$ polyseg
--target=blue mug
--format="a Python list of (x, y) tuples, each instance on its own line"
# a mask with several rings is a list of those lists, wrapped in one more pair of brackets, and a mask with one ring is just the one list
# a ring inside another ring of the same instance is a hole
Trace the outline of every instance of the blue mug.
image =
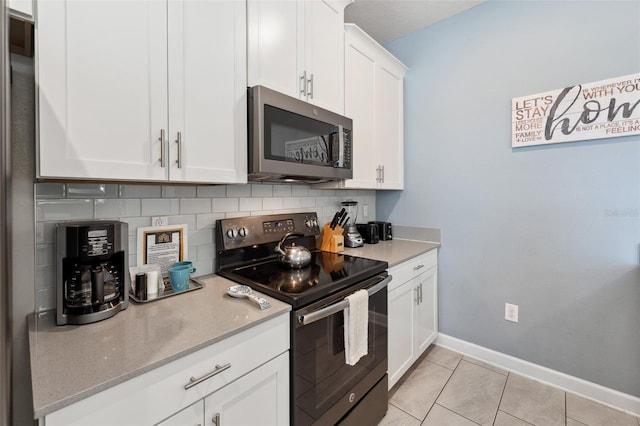
[(187, 265), (180, 265), (169, 268), (169, 276), (172, 289), (175, 292), (187, 290), (190, 274), (195, 272), (196, 268), (191, 267)]
[[(191, 268), (193, 266), (193, 262), (191, 261), (181, 261), (173, 264), (172, 267), (185, 266), (187, 266)], [(196, 270), (192, 271), (195, 272), (195, 271)]]

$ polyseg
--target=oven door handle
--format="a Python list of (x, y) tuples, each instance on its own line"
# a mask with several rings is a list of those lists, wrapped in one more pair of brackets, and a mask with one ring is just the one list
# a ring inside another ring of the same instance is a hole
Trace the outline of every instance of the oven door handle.
[[(348, 300), (344, 299), (343, 300), (308, 314), (303, 315), (299, 315), (297, 319), (300, 324), (307, 325), (327, 317), (347, 308), (349, 304)], [(380, 282), (367, 289), (368, 295), (370, 296), (385, 288), (392, 279), (391, 274)]]

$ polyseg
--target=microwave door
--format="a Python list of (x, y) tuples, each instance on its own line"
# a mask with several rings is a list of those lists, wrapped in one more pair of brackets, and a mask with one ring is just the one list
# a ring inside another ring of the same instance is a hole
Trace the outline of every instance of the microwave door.
[(338, 131), (330, 135), (331, 143), (331, 148), (332, 166), (335, 168), (340, 168), (344, 167), (344, 129), (342, 125), (338, 125)]

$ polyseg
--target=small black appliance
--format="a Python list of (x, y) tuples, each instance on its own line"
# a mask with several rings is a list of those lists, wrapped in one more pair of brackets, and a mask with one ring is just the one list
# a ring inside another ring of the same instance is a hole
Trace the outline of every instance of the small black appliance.
[(57, 236), (56, 305), (56, 320), (58, 325), (73, 324), (87, 324), (108, 318), (127, 307), (130, 284), (128, 269), (128, 258), (125, 248), (128, 241), (128, 224), (117, 221), (88, 221), (86, 222), (67, 222), (58, 224), (56, 231)]
[(378, 227), (378, 232), (379, 240), (382, 241), (392, 240), (392, 225), (390, 222), (378, 221), (371, 221), (368, 223), (372, 224), (376, 224)]
[(377, 244), (379, 241), (378, 227), (376, 224), (368, 223), (361, 223), (356, 225), (356, 227), (363, 239), (364, 243), (369, 244)]

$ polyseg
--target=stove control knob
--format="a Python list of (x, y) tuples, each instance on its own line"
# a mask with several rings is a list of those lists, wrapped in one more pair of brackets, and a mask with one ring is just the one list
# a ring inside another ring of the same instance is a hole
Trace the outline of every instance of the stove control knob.
[(237, 237), (238, 233), (238, 230), (234, 228), (229, 228), (231, 229), (227, 230), (227, 236), (232, 239)]
[(248, 236), (249, 232), (249, 230), (245, 227), (241, 227), (238, 231), (239, 236), (244, 237)]
[(307, 219), (305, 222), (306, 227), (311, 228), (319, 226), (316, 219)]

